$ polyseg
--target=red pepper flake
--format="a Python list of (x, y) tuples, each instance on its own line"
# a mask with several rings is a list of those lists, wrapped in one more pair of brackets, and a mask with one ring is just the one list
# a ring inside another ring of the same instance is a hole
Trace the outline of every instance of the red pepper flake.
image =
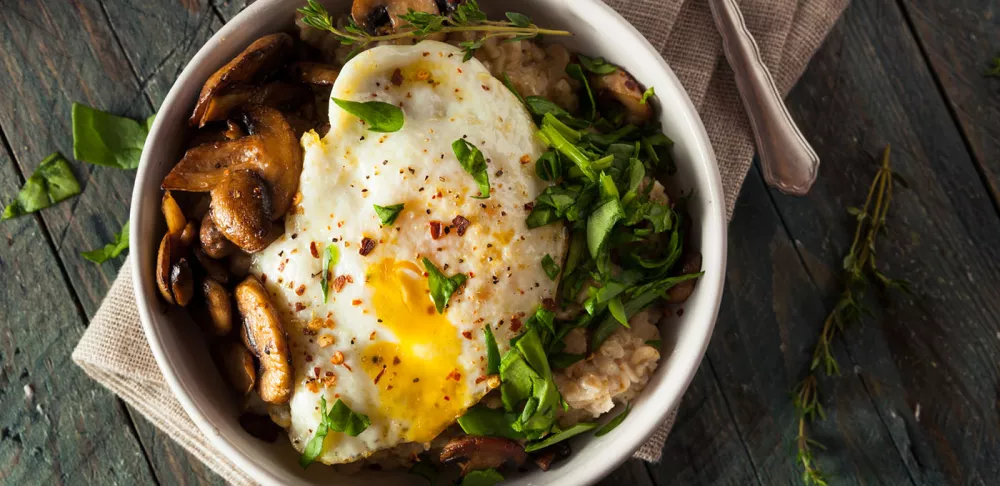
[(452, 219), (452, 224), (456, 229), (459, 236), (464, 236), (468, 227), (472, 224), (470, 221), (464, 217), (459, 215)]
[(461, 377), (461, 375), (458, 371), (457, 369), (453, 369), (446, 378), (447, 379), (452, 379), (456, 381), (460, 381)]
[(374, 249), (376, 245), (376, 241), (368, 237), (364, 237), (362, 241), (361, 246), (359, 252), (362, 256), (366, 256), (371, 253)]
[(478, 384), (486, 380), (487, 378), (486, 374), (481, 376), (477, 377), (475, 381), (475, 384)]
[(491, 91), (491, 89), (487, 86), (484, 83), (482, 86), (481, 84), (482, 89), (486, 91)]
[(393, 71), (390, 79), (391, 83), (396, 86), (400, 86), (404, 79), (400, 69), (398, 68)]
[(443, 397), (445, 401), (450, 401), (450, 397), (449, 396), (445, 396)]
[(265, 274), (261, 274), (260, 279), (261, 283), (266, 283), (267, 279), (267, 275)]
[(376, 384), (376, 386), (385, 372), (386, 368), (383, 364), (383, 366), (381, 370), (375, 378), (374, 380), (374, 384)]
[(517, 332), (521, 329), (522, 325), (522, 324), (521, 320), (517, 317), (513, 317), (511, 320), (511, 331), (516, 333)]
[(369, 336), (370, 341), (371, 340), (374, 340), (376, 335), (376, 332), (374, 331), (372, 331)]
[(393, 358), (393, 362), (392, 363), (393, 365), (397, 365), (400, 364), (401, 361), (398, 356), (397, 356)]
[(430, 227), (430, 234), (433, 240), (437, 240), (441, 237), (441, 233), (442, 227), (441, 223), (437, 221), (430, 221), (429, 225)]
[[(309, 354), (308, 353), (305, 357), (305, 361), (307, 362), (311, 362), (313, 360), (313, 356)], [(318, 376), (318, 373), (317, 374)]]
[(288, 260), (286, 259), (280, 262), (277, 268), (279, 272), (283, 272), (285, 268), (285, 266)]
[(321, 372), (321, 368), (319, 367), (314, 367), (313, 372), (314, 370), (314, 376), (318, 377), (319, 376)]
[(423, 52), (422, 55), (424, 57), (426, 57), (430, 55), (430, 52)]
[(320, 256), (318, 248), (315, 241), (314, 241), (310, 243), (310, 251), (313, 257), (315, 258), (319, 258)]
[(463, 331), (461, 335), (467, 339), (471, 339), (472, 335), (471, 331)]
[(305, 285), (303, 284), (302, 283), (295, 291), (295, 293), (300, 296), (303, 295), (306, 289)]
[(529, 212), (533, 210), (534, 206), (533, 202), (529, 202), (524, 204), (524, 210)]
[(353, 301), (352, 299), (352, 305), (357, 306), (361, 304), (362, 302), (362, 301), (358, 299), (354, 299)]
[(531, 162), (531, 159), (529, 155), (528, 154), (524, 154), (520, 159), (521, 164), (527, 164)]
[(543, 308), (544, 308), (549, 311), (556, 311), (557, 308), (555, 300), (551, 298), (545, 298), (542, 302)]
[(393, 386), (392, 385), (388, 385), (386, 389), (386, 391), (392, 390), (393, 388)]
[(301, 302), (296, 302), (294, 306), (296, 312), (301, 312), (299, 311), (305, 310), (306, 306)]
[(341, 292), (346, 284), (347, 283), (353, 282), (350, 276), (340, 275), (334, 279), (333, 284), (334, 291), (338, 293)]

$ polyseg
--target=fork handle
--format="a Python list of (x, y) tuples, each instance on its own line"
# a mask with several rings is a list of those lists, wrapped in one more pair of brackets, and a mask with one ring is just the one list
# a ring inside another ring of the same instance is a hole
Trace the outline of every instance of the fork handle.
[(761, 56), (758, 46), (747, 28), (742, 14), (735, 0), (708, 0), (709, 5), (722, 38), (725, 54), (734, 73), (736, 82), (754, 133), (765, 179), (768, 184), (787, 194), (801, 196), (807, 194), (817, 177), (819, 159), (793, 120)]

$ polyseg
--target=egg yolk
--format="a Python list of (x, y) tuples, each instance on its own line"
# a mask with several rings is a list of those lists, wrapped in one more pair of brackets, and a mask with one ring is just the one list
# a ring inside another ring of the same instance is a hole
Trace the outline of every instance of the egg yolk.
[(464, 412), (468, 400), (464, 366), (458, 364), (463, 347), (458, 331), (444, 315), (437, 313), (429, 295), (429, 287), (422, 269), (412, 262), (386, 259), (368, 268), (367, 284), (373, 291), (373, 303), (381, 324), (395, 335), (395, 342), (376, 337), (376, 341), (365, 348), (362, 354), (362, 365), (379, 391), (380, 412), (390, 419), (398, 422), (408, 429), (403, 433), (406, 440), (414, 442), (428, 442), (438, 435)]

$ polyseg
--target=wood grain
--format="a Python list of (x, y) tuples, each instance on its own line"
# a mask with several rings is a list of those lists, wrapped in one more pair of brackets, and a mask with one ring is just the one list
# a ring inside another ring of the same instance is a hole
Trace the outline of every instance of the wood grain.
[[(1000, 219), (948, 110), (899, 8), (879, 2), (855, 2), (790, 97), (794, 115), (801, 121), (805, 134), (824, 157), (825, 170), (809, 198), (794, 199), (770, 193), (813, 279), (831, 306), (837, 293), (840, 268), (853, 225), (843, 208), (861, 203), (875, 170), (874, 157), (888, 141), (894, 145), (894, 166), (909, 182), (910, 190), (899, 188), (888, 223), (890, 231), (878, 244), (878, 260), (884, 273), (910, 281), (917, 297), (880, 293), (868, 303), (880, 311), (861, 325), (848, 328), (843, 340), (850, 360), (843, 370), (861, 379), (878, 411), (878, 421), (891, 431), (894, 445), (917, 484), (992, 484), (1000, 474), (1000, 426), (997, 413), (998, 381), (1000, 374)], [(837, 414), (849, 418), (851, 409), (837, 407)]]

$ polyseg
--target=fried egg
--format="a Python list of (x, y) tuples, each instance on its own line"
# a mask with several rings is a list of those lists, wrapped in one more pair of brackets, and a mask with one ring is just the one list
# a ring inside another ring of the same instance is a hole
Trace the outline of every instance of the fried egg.
[[(399, 106), (404, 114), (404, 126), (394, 133), (375, 133), (357, 117), (330, 103), (330, 131), (322, 139), (312, 131), (303, 135), (304, 163), (297, 202), (286, 218), (284, 235), (254, 257), (252, 272), (262, 279), (281, 313), (288, 333), (295, 373), (295, 390), (289, 405), (291, 442), (301, 452), (320, 423), (320, 397), (331, 405), (340, 398), (352, 411), (369, 416), (372, 425), (356, 437), (330, 431), (318, 460), (328, 464), (352, 462), (401, 443), (428, 443), (486, 394), (496, 381), (487, 378), (484, 326), (490, 325), (503, 352), (526, 318), (557, 289), (540, 264), (546, 254), (560, 262), (567, 245), (567, 231), (558, 224), (531, 230), (524, 223), (532, 202), (546, 186), (535, 174), (534, 162), (544, 150), (530, 116), (515, 96), (476, 59), (463, 62), (464, 52), (448, 44), (426, 41), (413, 46), (381, 46), (363, 52), (345, 65), (332, 90), (332, 97), (359, 102), (379, 101)], [(491, 189), (488, 198), (482, 198), (474, 177), (462, 168), (451, 147), (460, 138), (477, 147), (486, 158)], [(431, 299), (424, 257), (446, 275), (465, 274), (467, 279), (440, 314)], [(323, 255), (329, 245), (339, 255), (330, 275), (327, 299), (321, 289)], [(373, 206), (390, 206), (405, 205), (393, 224), (382, 226)]]

